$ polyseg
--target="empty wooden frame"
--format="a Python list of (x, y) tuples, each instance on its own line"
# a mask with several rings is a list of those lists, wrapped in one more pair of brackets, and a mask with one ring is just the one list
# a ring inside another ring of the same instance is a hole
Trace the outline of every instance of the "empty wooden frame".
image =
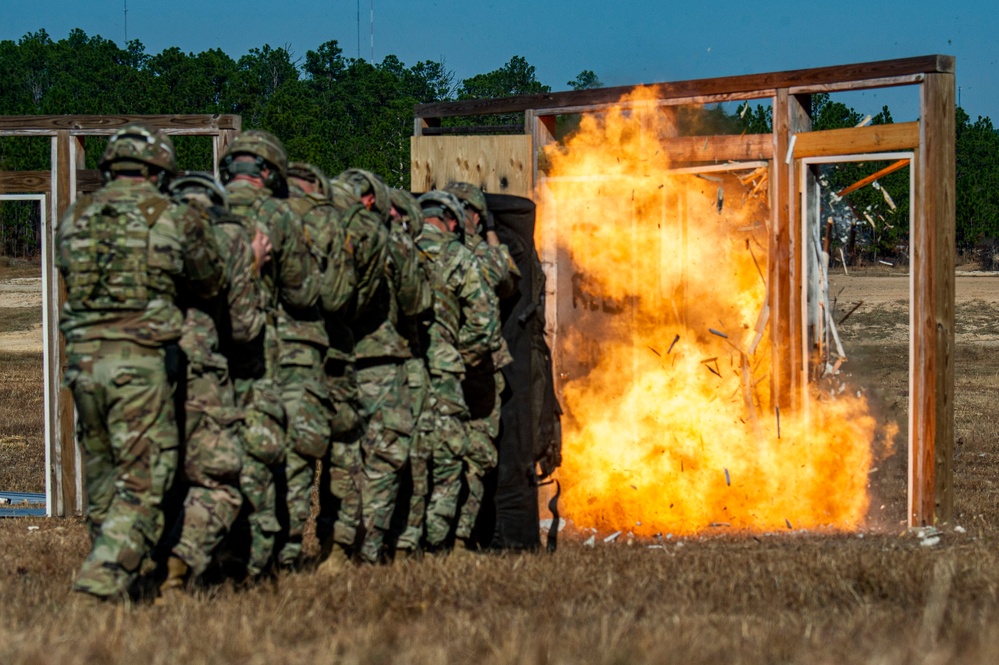
[(105, 116), (81, 115), (39, 116), (0, 116), (0, 137), (32, 137), (49, 138), (51, 143), (51, 171), (0, 172), (0, 194), (32, 194), (46, 196), (50, 218), (43, 225), (42, 261), (45, 394), (46, 500), (48, 516), (64, 516), (84, 513), (85, 495), (80, 450), (74, 434), (75, 415), (72, 398), (68, 390), (60, 387), (65, 363), (65, 346), (61, 335), (57, 333), (59, 313), (65, 294), (54, 260), (55, 228), (64, 212), (80, 192), (92, 191), (101, 185), (100, 176), (96, 170), (85, 170), (84, 136), (109, 136), (129, 122), (138, 121), (172, 135), (211, 137), (213, 142), (213, 163), (217, 173), (218, 159), (241, 128), (240, 115), (179, 115)]

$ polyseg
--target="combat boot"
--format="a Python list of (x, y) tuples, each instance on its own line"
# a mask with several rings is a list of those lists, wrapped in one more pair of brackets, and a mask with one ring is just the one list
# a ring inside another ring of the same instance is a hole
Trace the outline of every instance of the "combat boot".
[(345, 571), (349, 567), (351, 560), (343, 546), (336, 543), (334, 543), (327, 558), (318, 566), (317, 571), (322, 574), (333, 576), (337, 575)]
[(474, 542), (469, 538), (456, 538), (451, 554), (453, 557), (465, 558), (473, 556), (476, 554), (478, 549)]
[(170, 556), (167, 562), (167, 577), (160, 586), (159, 591), (159, 595), (154, 602), (155, 605), (162, 606), (172, 604), (185, 594), (185, 589), (189, 572), (189, 568), (186, 562), (175, 556)]

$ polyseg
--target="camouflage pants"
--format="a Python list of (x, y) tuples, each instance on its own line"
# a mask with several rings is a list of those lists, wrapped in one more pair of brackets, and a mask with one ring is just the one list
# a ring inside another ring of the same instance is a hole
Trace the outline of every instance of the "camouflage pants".
[(323, 458), (330, 447), (332, 406), (322, 367), (322, 355), (319, 349), (306, 344), (295, 344), (303, 349), (295, 356), (306, 363), (282, 366), (280, 370), (282, 397), (288, 420), (288, 435), (282, 487), (279, 501), (285, 507), (279, 513), (282, 528), (277, 556), (279, 565), (291, 566), (297, 563), (301, 556), (304, 531), (311, 513), (311, 494), (315, 478), (317, 460)]
[(435, 421), (430, 392), (430, 376), (427, 371), (423, 358), (414, 358), (406, 362), (408, 382), (411, 398), (411, 406), (415, 427), (409, 442), (409, 465), (412, 481), (412, 494), (409, 503), (405, 529), (398, 539), (396, 549), (414, 551), (421, 546), (429, 492), (430, 470), (430, 461), (432, 453), (432, 435), (435, 425)]
[(162, 502), (166, 490), (172, 482), (177, 465), (179, 436), (174, 415), (171, 386), (167, 376), (164, 350), (124, 341), (99, 340), (68, 344), (65, 383), (72, 390), (78, 415), (77, 436), (83, 450), (88, 503), (87, 518), (93, 546), (74, 583), (75, 590), (103, 597), (119, 596), (127, 593), (144, 560), (160, 538), (163, 528)]
[(465, 479), (468, 491), (466, 500), (461, 507), (456, 536), (460, 538), (469, 538), (478, 518), (484, 493), (483, 476), (498, 464), (498, 453), (494, 442), (499, 434), (501, 411), (501, 394), (506, 385), (501, 372), (495, 371), (495, 399), (489, 414), (485, 417), (468, 421), (467, 428), (469, 443), (469, 452), (466, 459)]
[(426, 538), (429, 546), (438, 547), (444, 544), (451, 531), (457, 511), (464, 465), (463, 460), (467, 454), (469, 445), (465, 423), (468, 416), (458, 375), (446, 374), (431, 374), (432, 401), (434, 405), (435, 421), (430, 443), (432, 452), (432, 487), (426, 514)]
[(365, 535), (361, 550), (361, 558), (372, 563), (380, 559), (386, 536), (390, 528), (392, 516), (400, 485), (399, 473), (409, 457), (409, 438), (414, 428), (405, 365), (401, 363), (390, 363), (367, 367), (357, 372), (359, 399), (367, 424), (361, 443), (363, 470), (361, 481), (362, 513)]
[(250, 381), (236, 381), (237, 400), (245, 413), (243, 444), (246, 453), (240, 473), (239, 481), (244, 503), (240, 519), (242, 528), (249, 532), (247, 551), (238, 553), (245, 563), (248, 576), (263, 574), (270, 565), (274, 551), (276, 535), (281, 529), (277, 518), (277, 496), (275, 482), (275, 469), (283, 469), (286, 420), (278, 389), (274, 381), (266, 378)]
[(365, 429), (357, 400), (357, 387), (353, 377), (353, 368), (349, 368), (343, 375), (330, 379), (329, 384), (334, 410), (332, 422), (332, 437), (330, 449), (322, 464), (327, 472), (328, 483), (320, 483), (319, 500), (320, 506), (316, 527), (317, 537), (324, 549), (329, 550), (334, 542), (349, 550), (353, 548), (362, 521), (361, 477), (362, 473), (361, 438)]
[(189, 363), (185, 423), (185, 447), (184, 472), (188, 487), (178, 528), (180, 532), (172, 553), (187, 563), (194, 577), (203, 573), (210, 563), (213, 553), (235, 522), (243, 502), (239, 487), (239, 475), (243, 462), (243, 450), (240, 442), (242, 411), (235, 407), (235, 395), (233, 385), (222, 371), (209, 371)]

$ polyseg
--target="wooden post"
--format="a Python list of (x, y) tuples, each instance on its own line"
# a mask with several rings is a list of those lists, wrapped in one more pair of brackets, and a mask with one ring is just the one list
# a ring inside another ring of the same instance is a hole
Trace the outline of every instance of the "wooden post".
[(810, 130), (810, 121), (806, 106), (799, 97), (790, 95), (787, 89), (777, 89), (773, 110), (774, 137), (772, 190), (771, 201), (772, 209), (769, 260), (769, 292), (770, 296), (772, 356), (771, 394), (772, 406), (788, 411), (800, 405), (802, 356), (801, 282), (802, 268), (800, 258), (800, 227), (796, 199), (797, 184), (791, 142), (797, 132)]
[(916, 167), (915, 212), (911, 233), (912, 259), (912, 279), (910, 375), (909, 526), (932, 525), (951, 521), (953, 508), (952, 459), (953, 455), (954, 325), (955, 278), (954, 271), (955, 225), (955, 85), (953, 73), (929, 73), (920, 88), (921, 122), (920, 142)]
[(47, 246), (43, 258), (43, 277), (46, 300), (49, 335), (45, 346), (48, 389), (46, 421), (49, 432), (47, 439), (47, 484), (50, 500), (49, 513), (54, 516), (65, 516), (82, 512), (82, 471), (74, 434), (75, 415), (71, 392), (60, 385), (65, 368), (65, 344), (62, 336), (56, 334), (59, 311), (65, 300), (65, 290), (55, 268), (55, 232), (58, 222), (74, 197), (73, 184), (76, 161), (72, 144), (75, 140), (68, 130), (58, 130), (52, 138), (51, 163), (51, 223), (46, 233)]
[[(541, 203), (540, 210), (542, 217), (536, 222), (541, 225), (540, 232), (535, 234), (536, 238), (540, 237), (540, 259), (545, 277), (545, 328), (546, 340), (550, 348), (554, 350), (557, 333), (557, 300), (559, 265), (557, 217), (554, 210), (546, 209), (544, 203), (553, 203), (547, 191), (543, 191), (542, 182), (545, 171), (544, 147), (556, 142), (556, 116), (539, 116), (531, 109), (524, 113), (528, 132), (533, 135), (532, 148), (531, 190), (535, 201)], [(560, 384), (556, 379), (556, 387)]]

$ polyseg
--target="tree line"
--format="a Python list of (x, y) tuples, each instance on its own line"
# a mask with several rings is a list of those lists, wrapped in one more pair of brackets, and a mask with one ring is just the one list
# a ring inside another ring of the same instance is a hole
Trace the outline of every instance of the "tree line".
[[(75, 29), (65, 39), (53, 40), (43, 29), (16, 40), (0, 41), (0, 115), (64, 114), (241, 114), (244, 128), (262, 128), (281, 136), (293, 158), (316, 164), (331, 174), (355, 166), (380, 173), (391, 186), (408, 186), (414, 104), (550, 92), (524, 57), (515, 56), (498, 69), (458, 81), (444, 61), (424, 60), (409, 66), (392, 54), (377, 64), (345, 56), (337, 41), (328, 41), (300, 55), (285, 47), (261, 46), (236, 59), (218, 49), (188, 54), (175, 47), (150, 55), (138, 39), (124, 45)], [(999, 237), (999, 134), (988, 117), (973, 120), (961, 108), (957, 108), (957, 249), (992, 246)], [(847, 201), (828, 200), (822, 214), (836, 212), (841, 242), (856, 233), (860, 247), (876, 256), (891, 256), (908, 251), (908, 169), (880, 178), (879, 189), (869, 186), (850, 194)], [(771, 132), (771, 109), (766, 105), (726, 107), (720, 105), (692, 111), (680, 125), (710, 127), (715, 133)], [(0, 170), (47, 170), (50, 148), (44, 140), (0, 138)], [(856, 126), (864, 115), (824, 94), (812, 96), (813, 129), (831, 129)], [(883, 162), (841, 165), (823, 173), (825, 188), (834, 193), (885, 166)], [(202, 168), (211, 161), (211, 143), (196, 137), (177, 137), (178, 162), (182, 168)], [(32, 241), (22, 229), (7, 229), (14, 217), (26, 224), (29, 213), (4, 203), (4, 233), (0, 235), (0, 254), (11, 253), (10, 239), (29, 247)], [(519, 122), (520, 115), (491, 118), (453, 118), (444, 124), (507, 124)], [(576, 90), (602, 86), (593, 70), (584, 70), (565, 86)], [(87, 145), (87, 168), (95, 168), (104, 140), (94, 137)], [(893, 122), (886, 106), (869, 121), (875, 124)], [(559, 133), (571, 132), (576, 123), (569, 119), (559, 123)]]

